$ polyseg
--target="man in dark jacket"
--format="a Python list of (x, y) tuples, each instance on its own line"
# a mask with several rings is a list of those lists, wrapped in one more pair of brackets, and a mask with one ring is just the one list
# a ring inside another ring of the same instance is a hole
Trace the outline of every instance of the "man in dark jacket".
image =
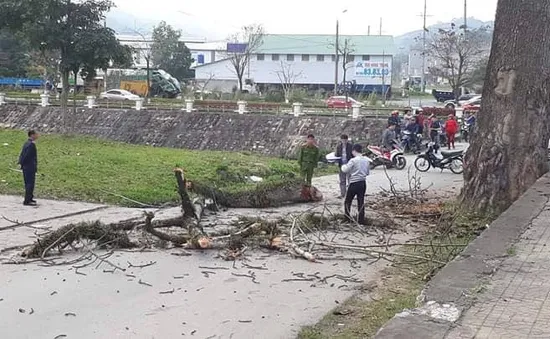
[(337, 146), (335, 156), (339, 158), (338, 163), (340, 170), (339, 174), (340, 190), (340, 198), (344, 198), (346, 195), (347, 188), (349, 184), (349, 174), (344, 173), (341, 169), (343, 165), (346, 165), (351, 159), (353, 157), (352, 152), (353, 145), (350, 143), (346, 134), (341, 135), (341, 143)]
[(395, 127), (395, 131), (394, 129), (396, 139), (400, 140), (401, 136), (401, 123), (402, 125), (401, 119), (399, 116), (399, 111), (393, 111), (388, 119), (388, 125), (394, 125)]
[(19, 164), (21, 167), (23, 173), (25, 188), (25, 194), (24, 205), (29, 206), (36, 206), (36, 202), (34, 199), (34, 194), (35, 180), (37, 169), (37, 149), (35, 143), (38, 138), (39, 138), (39, 134), (33, 130), (28, 131), (28, 140), (23, 146), (19, 159)]

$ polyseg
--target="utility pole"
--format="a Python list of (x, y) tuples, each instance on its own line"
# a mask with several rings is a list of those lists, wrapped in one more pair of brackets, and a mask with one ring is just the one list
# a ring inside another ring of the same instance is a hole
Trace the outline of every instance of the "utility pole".
[(467, 25), (467, 0), (464, 0), (464, 22), (463, 26), (464, 30), (464, 34), (466, 37)]
[(380, 19), (380, 22), (379, 35), (382, 35), (382, 16)]
[(372, 26), (368, 25), (368, 29), (367, 34), (368, 36), (372, 35), (370, 34), (371, 32), (371, 27)]
[(336, 25), (335, 46), (335, 69), (334, 90), (334, 95), (337, 95), (338, 82), (339, 52), (339, 22), (340, 21), (336, 20)]
[(382, 59), (382, 83), (383, 105), (387, 104), (386, 103), (386, 96), (387, 92), (385, 86), (386, 88), (385, 70), (385, 50), (383, 50)]
[(423, 22), (423, 39), (422, 60), (422, 66), (421, 83), (421, 87), (422, 93), (424, 93), (426, 88), (425, 87), (425, 79), (426, 57), (426, 30), (427, 30), (426, 26), (427, 4), (427, 0), (424, 0)]

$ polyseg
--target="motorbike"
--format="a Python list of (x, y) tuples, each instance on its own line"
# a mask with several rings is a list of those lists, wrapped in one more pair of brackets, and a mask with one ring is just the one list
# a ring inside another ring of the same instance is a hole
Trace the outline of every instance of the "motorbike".
[(401, 146), (405, 152), (412, 152), (416, 154), (420, 152), (421, 146), (422, 134), (419, 134), (415, 135), (411, 132), (406, 130), (402, 131)]
[(371, 170), (379, 166), (386, 166), (386, 168), (395, 168), (401, 170), (405, 168), (407, 164), (403, 151), (400, 146), (398, 141), (394, 139), (393, 144), (393, 149), (389, 154), (383, 151), (380, 147), (374, 146), (368, 146), (367, 151), (364, 155), (371, 159)]
[(414, 164), (416, 169), (420, 172), (427, 172), (431, 167), (443, 169), (450, 169), (455, 174), (463, 174), (463, 150), (443, 151), (439, 152), (439, 146), (433, 142), (427, 144), (427, 150), (423, 153), (418, 155)]

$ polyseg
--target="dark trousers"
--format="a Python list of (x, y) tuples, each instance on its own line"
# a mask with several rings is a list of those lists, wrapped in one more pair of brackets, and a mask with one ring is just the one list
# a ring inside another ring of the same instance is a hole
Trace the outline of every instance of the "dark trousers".
[(36, 170), (31, 168), (31, 169), (22, 168), (25, 188), (25, 197), (24, 202), (27, 203), (31, 202), (34, 198), (35, 179), (36, 175)]
[(350, 212), (352, 203), (356, 195), (357, 196), (358, 210), (358, 217), (357, 222), (360, 224), (365, 224), (365, 205), (366, 181), (361, 181), (359, 182), (354, 182), (349, 185), (346, 195), (345, 202), (345, 214), (347, 218), (353, 221)]

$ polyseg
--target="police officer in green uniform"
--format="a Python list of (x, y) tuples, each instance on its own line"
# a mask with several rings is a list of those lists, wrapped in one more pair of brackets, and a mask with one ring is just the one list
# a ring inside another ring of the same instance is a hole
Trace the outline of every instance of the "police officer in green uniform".
[(309, 187), (312, 185), (312, 179), (314, 170), (318, 164), (320, 154), (319, 149), (316, 145), (315, 138), (313, 134), (308, 134), (306, 143), (301, 147), (298, 162), (300, 166), (301, 175), (305, 182), (305, 185)]

